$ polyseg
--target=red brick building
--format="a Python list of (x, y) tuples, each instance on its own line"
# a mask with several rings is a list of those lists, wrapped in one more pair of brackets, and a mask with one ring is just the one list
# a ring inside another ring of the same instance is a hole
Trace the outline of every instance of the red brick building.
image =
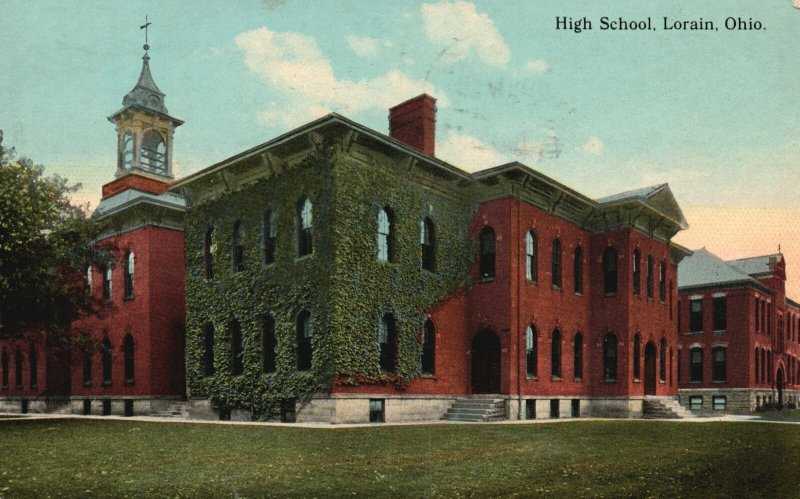
[[(188, 394), (189, 413), (197, 417), (255, 417), (252, 386), (263, 388), (266, 398), (278, 395), (280, 382), (310, 379), (319, 367), (324, 338), (361, 334), (358, 356), (374, 357), (378, 378), (402, 363), (415, 376), (406, 384), (340, 381), (353, 378), (345, 362), (335, 358), (332, 384), (296, 410), (298, 419), (342, 422), (370, 420), (376, 412), (385, 421), (441, 418), (455, 402), (476, 395), (489, 395), (506, 418), (642, 415), (646, 395), (668, 402), (678, 394), (677, 264), (687, 253), (670, 241), (687, 224), (666, 183), (594, 200), (516, 161), (471, 174), (434, 157), (436, 100), (424, 94), (392, 108), (388, 136), (333, 113), (175, 182), (172, 176), (172, 136), (181, 121), (167, 114), (163, 95), (152, 80), (146, 53), (139, 82), (123, 99), (123, 108), (110, 117), (118, 132), (117, 178), (103, 187), (103, 197), (93, 217), (106, 229), (98, 243), (113, 246), (113, 261), (86, 274), (90, 291), (103, 308), (102, 314), (75, 322), (75, 334), (84, 337), (86, 349), (72, 356), (67, 410), (74, 412), (131, 414), (155, 412)], [(387, 267), (382, 263), (354, 264), (334, 253), (344, 248), (361, 249), (412, 273), (407, 288), (353, 307), (341, 297), (381, 281)], [(408, 212), (389, 210), (378, 185), (340, 203), (335, 194), (351, 180), (337, 172), (361, 169), (393, 182), (412, 194)], [(446, 262), (452, 253), (466, 253), (474, 263), (450, 281), (463, 283), (425, 310), (405, 310), (401, 295), (445, 282), (442, 270), (432, 262)], [(276, 306), (258, 294), (256, 284), (280, 274), (292, 277), (263, 292), (270, 298), (273, 288), (308, 302), (284, 305), (269, 334), (254, 319)], [(355, 205), (377, 227), (364, 240), (354, 241), (337, 225), (346, 207)], [(333, 313), (314, 315), (331, 303), (345, 307), (344, 315), (376, 324), (340, 327)], [(263, 208), (256, 199), (272, 200), (294, 188), (301, 202)], [(340, 281), (332, 294), (327, 274), (335, 275), (339, 264), (359, 281)], [(412, 230), (392, 236), (389, 226), (407, 221)], [(396, 244), (404, 261), (391, 261), (388, 243)], [(15, 366), (3, 347), (2, 372)], [(288, 360), (273, 357), (289, 341)], [(250, 296), (230, 307), (230, 296)], [(261, 254), (260, 264), (246, 262), (253, 254)], [(24, 388), (18, 395), (42, 395)], [(230, 253), (218, 251), (220, 244), (230, 246)], [(419, 337), (420, 345), (400, 340)], [(220, 400), (220, 392), (237, 394)]]
[(87, 289), (96, 304), (97, 314), (88, 314), (73, 324), (73, 350), (62, 354), (55, 348), (46, 348), (43, 340), (7, 340), (0, 344), (0, 368), (2, 372), (2, 406), (10, 410), (57, 411), (90, 414), (148, 414), (165, 408), (184, 397), (184, 247), (182, 219), (186, 204), (180, 195), (166, 191), (172, 179), (172, 139), (174, 131), (182, 122), (168, 114), (162, 93), (153, 81), (149, 67), (149, 56), (145, 52), (141, 74), (135, 86), (123, 99), (123, 107), (108, 118), (116, 127), (118, 138), (118, 160), (115, 180), (103, 186), (102, 198), (92, 217), (103, 230), (96, 244), (110, 249), (110, 260), (101, 268), (87, 268)]
[(697, 412), (710, 413), (719, 411), (747, 412), (767, 406), (797, 406), (800, 348), (798, 344), (798, 333), (800, 329), (800, 305), (785, 295), (785, 260), (781, 253), (737, 260), (724, 261), (702, 248), (682, 261), (679, 268), (679, 392), (681, 403)]

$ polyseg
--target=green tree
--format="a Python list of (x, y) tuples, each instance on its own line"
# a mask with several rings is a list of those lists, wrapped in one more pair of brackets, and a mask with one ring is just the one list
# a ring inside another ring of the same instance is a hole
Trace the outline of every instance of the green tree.
[(17, 157), (14, 149), (3, 149), (0, 131), (0, 335), (11, 335), (28, 332), (62, 333), (68, 331), (69, 325), (82, 311), (90, 309), (91, 304), (85, 289), (86, 268), (93, 262), (103, 258), (104, 253), (92, 245), (94, 227), (87, 215), (87, 207), (76, 205), (69, 196), (81, 188), (80, 184), (70, 185), (64, 178), (57, 176), (45, 176), (44, 167), (24, 157)]

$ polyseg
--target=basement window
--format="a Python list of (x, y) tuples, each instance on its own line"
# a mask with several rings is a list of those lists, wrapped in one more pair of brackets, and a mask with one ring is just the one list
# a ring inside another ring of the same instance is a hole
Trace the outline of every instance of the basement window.
[(536, 399), (527, 399), (525, 402), (525, 406), (526, 410), (525, 414), (527, 419), (531, 420), (536, 418)]
[(557, 399), (554, 399), (550, 400), (550, 417), (553, 418), (559, 418), (560, 409), (559, 406), (559, 402), (561, 402)]
[(712, 396), (712, 406), (713, 410), (718, 411), (725, 411), (727, 403), (727, 396)]
[(369, 422), (374, 423), (381, 423), (385, 422), (385, 399), (369, 399)]
[(703, 404), (703, 397), (701, 396), (690, 396), (689, 399), (689, 406), (690, 410), (694, 411), (698, 411), (702, 410)]

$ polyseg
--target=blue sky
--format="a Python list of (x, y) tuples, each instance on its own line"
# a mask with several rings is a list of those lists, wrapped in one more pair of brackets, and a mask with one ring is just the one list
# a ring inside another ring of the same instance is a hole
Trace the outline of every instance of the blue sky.
[[(85, 187), (80, 198), (96, 204), (101, 184), (113, 179), (116, 133), (106, 118), (120, 107), (123, 95), (135, 84), (141, 65), (144, 15), (150, 15), (151, 69), (171, 114), (187, 122), (176, 132), (174, 158), (177, 174), (186, 175), (333, 110), (380, 131), (387, 131), (387, 107), (426, 91), (438, 97), (437, 156), (470, 171), (517, 159), (592, 197), (668, 181), (693, 227), (676, 240), (691, 247), (704, 246), (726, 258), (776, 251), (780, 243), (790, 265), (792, 287), (800, 265), (800, 66), (796, 52), (800, 34), (800, 11), (788, 0), (704, 2), (484, 1), (347, 1), (239, 0), (228, 3), (201, 1), (4, 1), (0, 21), (0, 126), (6, 134), (4, 143)], [(617, 32), (599, 30), (601, 17), (634, 19), (652, 18), (657, 31)], [(660, 28), (663, 18), (714, 21), (719, 31), (665, 31)], [(555, 16), (592, 19), (594, 29), (579, 34), (555, 29)], [(729, 31), (723, 27), (726, 17), (760, 20), (763, 30)]]

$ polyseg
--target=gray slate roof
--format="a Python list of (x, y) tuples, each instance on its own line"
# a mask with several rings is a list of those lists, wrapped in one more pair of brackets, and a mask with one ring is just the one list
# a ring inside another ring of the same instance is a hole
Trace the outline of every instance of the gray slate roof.
[(731, 265), (750, 275), (767, 274), (772, 272), (770, 265), (770, 261), (778, 262), (782, 260), (783, 255), (779, 253), (775, 254), (732, 260), (728, 262)]
[(760, 285), (758, 281), (742, 270), (714, 255), (705, 249), (695, 250), (692, 255), (685, 258), (679, 263), (678, 272), (678, 288), (683, 288), (718, 285), (733, 283), (750, 283)]
[(164, 104), (164, 100), (165, 94), (158, 88), (153, 79), (149, 66), (149, 57), (146, 52), (143, 58), (143, 64), (140, 76), (134, 88), (125, 95), (123, 99), (123, 107), (137, 106), (164, 114), (169, 114)]

